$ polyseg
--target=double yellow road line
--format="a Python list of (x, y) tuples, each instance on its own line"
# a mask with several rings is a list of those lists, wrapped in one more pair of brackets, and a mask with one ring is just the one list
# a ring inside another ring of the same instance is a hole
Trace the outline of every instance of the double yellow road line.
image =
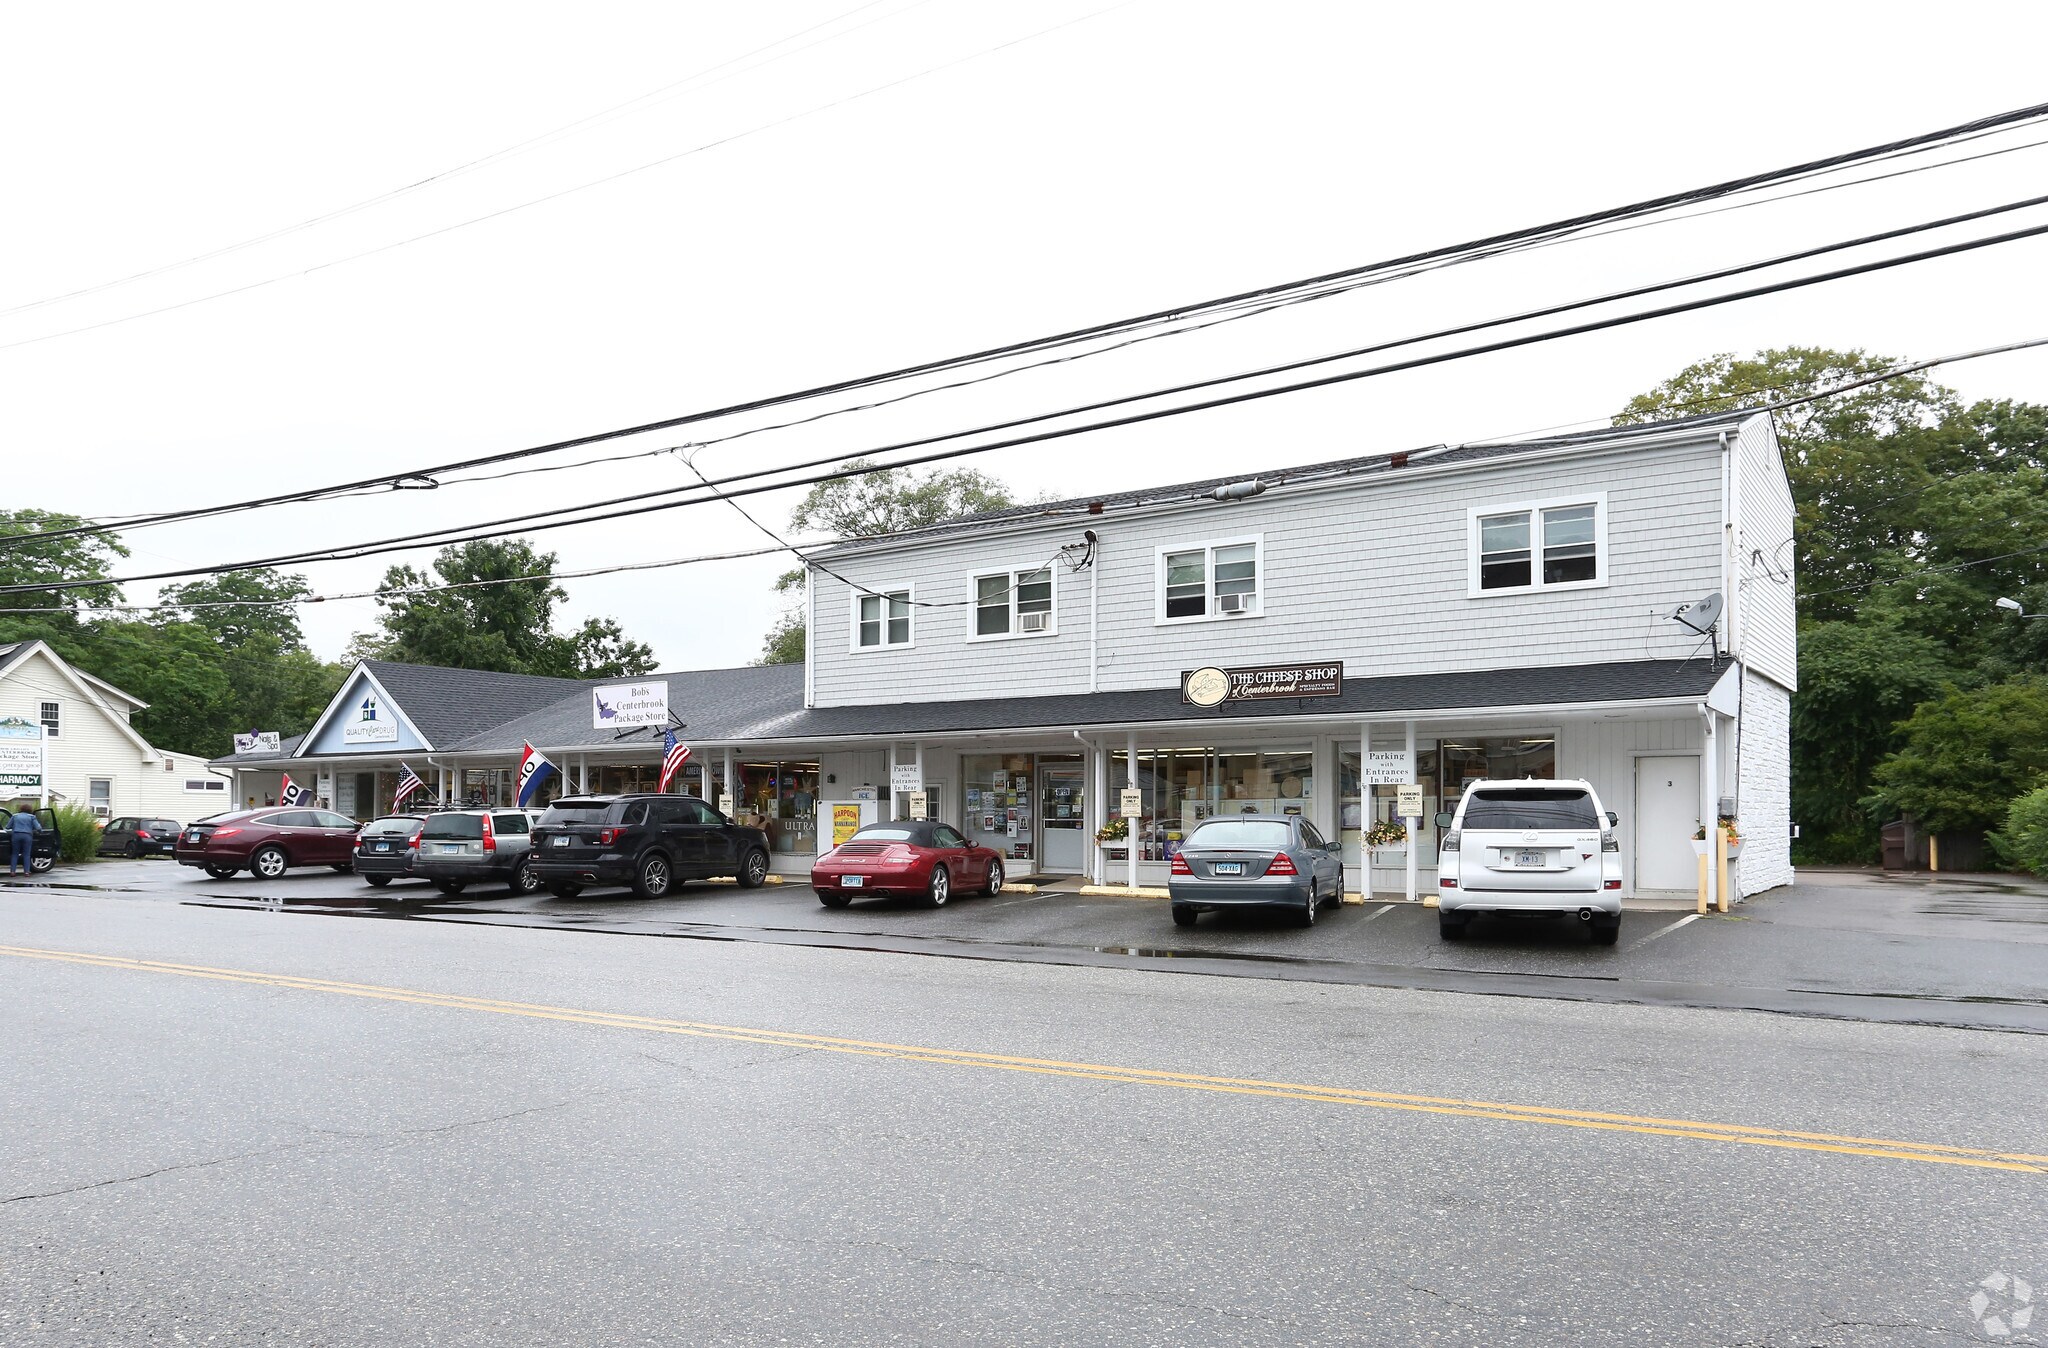
[(86, 953), (0, 945), (0, 955), (70, 964), (557, 1021), (640, 1032), (689, 1036), (955, 1067), (1026, 1073), (1122, 1084), (1239, 1095), (1517, 1123), (1636, 1134), (2042, 1174), (2048, 1174), (2048, 1156), (1711, 1122), (1207, 1075), (929, 1047), (490, 999), (438, 992)]

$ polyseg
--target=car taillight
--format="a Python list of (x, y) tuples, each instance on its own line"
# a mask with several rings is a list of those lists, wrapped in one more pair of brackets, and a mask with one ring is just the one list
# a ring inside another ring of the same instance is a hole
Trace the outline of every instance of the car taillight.
[(1288, 854), (1282, 853), (1275, 856), (1266, 871), (1266, 875), (1283, 875), (1288, 876), (1297, 875), (1298, 871)]
[(1456, 830), (1444, 832), (1439, 845), (1440, 852), (1458, 852), (1460, 848), (1460, 832)]
[(415, 850), (418, 848), (420, 839), (420, 832), (416, 831), (407, 837), (406, 845), (409, 850)]
[(237, 835), (243, 830), (237, 827), (216, 828), (210, 835), (210, 839), (219, 839)]
[(1171, 858), (1170, 874), (1179, 875), (1193, 875), (1192, 868), (1184, 855), (1177, 853)]
[(1458, 883), (1456, 879), (1445, 877), (1440, 879), (1440, 887), (1445, 888), (1454, 888), (1458, 887)]
[(1604, 882), (1604, 888), (1610, 890), (1619, 890), (1622, 886), (1621, 880), (1608, 880)]
[(599, 845), (606, 846), (613, 844), (622, 836), (625, 830), (619, 827), (605, 827), (600, 830), (597, 839)]
[(482, 851), (486, 853), (494, 853), (496, 849), (496, 843), (491, 818), (487, 815), (481, 818), (482, 830)]
[(151, 840), (151, 835), (149, 831), (145, 829), (137, 829), (135, 835), (138, 841), (146, 841)]
[(1612, 833), (1602, 835), (1601, 851), (1606, 852), (1619, 853), (1619, 848), (1618, 840)]

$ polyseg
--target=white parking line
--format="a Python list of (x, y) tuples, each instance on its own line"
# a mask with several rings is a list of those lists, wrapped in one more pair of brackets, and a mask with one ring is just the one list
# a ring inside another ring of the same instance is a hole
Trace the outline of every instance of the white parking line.
[(1685, 916), (1628, 947), (1634, 949), (1658, 939), (1696, 920), (1703, 915), (1696, 913)]
[(1044, 897), (1047, 891), (1040, 892), (998, 902), (984, 906), (993, 907), (1010, 906), (1016, 904), (1035, 901)]
[(1366, 916), (1362, 921), (1369, 922), (1385, 915), (1399, 905), (1391, 904), (1387, 904), (1376, 911)]

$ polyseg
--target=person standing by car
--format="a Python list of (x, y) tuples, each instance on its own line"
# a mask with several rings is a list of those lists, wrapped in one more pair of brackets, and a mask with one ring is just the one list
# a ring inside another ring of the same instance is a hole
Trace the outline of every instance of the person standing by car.
[(10, 878), (18, 873), (25, 875), (32, 874), (33, 848), (34, 838), (41, 830), (41, 825), (33, 812), (25, 809), (14, 812), (9, 821), (10, 857)]

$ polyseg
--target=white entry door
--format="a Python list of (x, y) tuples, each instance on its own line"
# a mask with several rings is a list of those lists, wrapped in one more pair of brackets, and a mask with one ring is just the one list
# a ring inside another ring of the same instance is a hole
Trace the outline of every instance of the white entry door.
[(1700, 820), (1700, 761), (1697, 755), (1641, 757), (1636, 760), (1634, 832), (1635, 846), (1635, 889), (1692, 891), (1697, 885), (1696, 866), (1690, 842)]

